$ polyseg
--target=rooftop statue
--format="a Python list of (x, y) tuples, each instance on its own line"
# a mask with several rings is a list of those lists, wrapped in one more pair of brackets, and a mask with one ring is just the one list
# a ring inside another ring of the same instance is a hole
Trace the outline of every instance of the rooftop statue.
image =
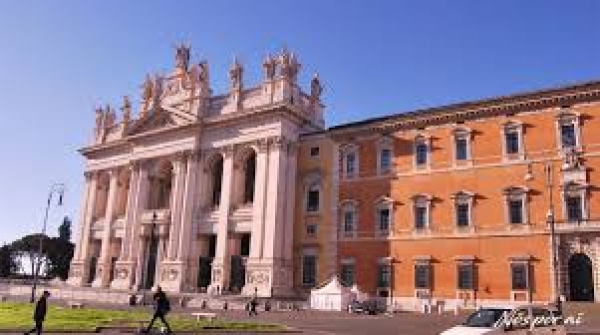
[(276, 70), (277, 62), (277, 60), (270, 53), (265, 59), (263, 63), (263, 67), (265, 79), (270, 80), (274, 78)]
[(130, 122), (131, 118), (131, 103), (128, 96), (124, 96), (123, 99), (123, 104), (121, 108), (122, 113), (123, 117), (123, 123), (127, 124)]
[(188, 68), (190, 57), (190, 52), (191, 46), (182, 44), (177, 46), (176, 45), (175, 65), (177, 69), (187, 70)]
[(234, 62), (231, 69), (230, 70), (230, 74), (229, 72), (231, 82), (231, 86), (233, 90), (241, 90), (242, 88), (242, 84), (243, 68), (237, 59), (238, 58), (234, 58)]
[(315, 100), (319, 100), (321, 95), (323, 91), (323, 87), (321, 84), (317, 73), (315, 73), (311, 81), (311, 98)]

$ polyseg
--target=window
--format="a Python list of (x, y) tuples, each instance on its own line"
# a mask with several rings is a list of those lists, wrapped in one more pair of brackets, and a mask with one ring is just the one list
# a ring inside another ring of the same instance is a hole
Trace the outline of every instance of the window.
[(581, 221), (583, 219), (582, 210), (582, 199), (581, 195), (578, 194), (574, 195), (567, 195), (565, 199), (566, 203), (567, 213), (567, 220), (571, 222)]
[(383, 173), (389, 172), (391, 169), (391, 151), (389, 148), (385, 148), (380, 151), (380, 172)]
[(347, 260), (343, 260), (340, 269), (341, 273), (340, 274), (340, 278), (342, 282), (342, 284), (346, 286), (350, 286), (354, 285), (355, 281), (355, 268), (354, 264), (353, 259), (349, 259)]
[(342, 215), (342, 235), (346, 237), (352, 237), (356, 231), (356, 227), (357, 211), (355, 205), (352, 203), (348, 203), (343, 206)]
[(566, 124), (561, 124), (560, 128), (561, 138), (561, 142), (562, 148), (571, 148), (577, 146), (577, 142), (575, 130), (575, 124), (573, 123), (564, 123)]
[(308, 287), (314, 287), (316, 284), (316, 278), (317, 270), (316, 272), (317, 260), (317, 255), (303, 255), (302, 268), (302, 280), (303, 286)]
[(386, 288), (390, 287), (391, 271), (391, 266), (388, 264), (378, 264), (378, 274), (377, 278), (378, 278), (377, 282), (378, 288)]
[(505, 134), (505, 142), (506, 154), (516, 154), (520, 153), (520, 144), (519, 135), (518, 131), (514, 130), (508, 130)]
[(390, 212), (389, 208), (383, 208), (379, 210), (379, 214), (378, 227), (380, 231), (389, 231), (390, 223)]
[(317, 231), (318, 227), (316, 223), (308, 223), (306, 226), (306, 236), (309, 237), (314, 237), (317, 235)]
[(512, 290), (525, 290), (529, 288), (529, 284), (528, 263), (511, 263), (511, 284)]
[(415, 280), (414, 284), (416, 289), (430, 289), (431, 273), (431, 265), (427, 263), (420, 263), (415, 265), (415, 276), (414, 280)]
[(509, 209), (509, 222), (512, 224), (520, 224), (524, 223), (523, 212), (523, 208), (524, 208), (522, 199), (511, 199), (508, 201)]
[(318, 147), (311, 147), (310, 150), (310, 156), (313, 157), (318, 157), (320, 153), (320, 148)]
[(422, 229), (426, 228), (427, 224), (427, 209), (425, 206), (421, 205), (415, 205), (415, 228), (418, 229)]
[(345, 178), (352, 178), (357, 176), (358, 174), (359, 163), (358, 162), (359, 159), (358, 154), (358, 147), (355, 145), (350, 145), (345, 149), (343, 151), (343, 162), (342, 167), (343, 173)]
[(320, 203), (320, 190), (318, 184), (311, 184), (308, 190), (307, 195), (307, 206), (306, 208), (307, 212), (317, 212), (319, 211)]
[(427, 165), (428, 161), (428, 146), (426, 142), (417, 142), (415, 145), (415, 162), (417, 166), (420, 166)]
[(456, 150), (455, 155), (456, 160), (467, 160), (468, 158), (468, 139), (463, 137), (459, 138), (456, 138), (455, 142)]
[(457, 226), (461, 227), (465, 227), (470, 225), (470, 207), (468, 203), (458, 203), (456, 206), (456, 218)]
[(527, 219), (527, 197), (529, 190), (528, 188), (521, 186), (512, 186), (502, 190), (505, 197), (506, 205), (506, 219), (509, 224), (514, 225), (526, 224), (528, 220)]
[(461, 263), (457, 265), (457, 281), (458, 289), (463, 290), (471, 290), (475, 289), (474, 280), (474, 265), (471, 263)]

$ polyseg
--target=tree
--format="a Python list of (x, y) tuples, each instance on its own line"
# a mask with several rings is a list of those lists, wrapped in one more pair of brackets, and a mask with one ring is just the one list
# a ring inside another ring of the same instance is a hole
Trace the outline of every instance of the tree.
[(65, 241), (70, 241), (72, 236), (72, 232), (71, 229), (72, 223), (69, 217), (65, 216), (62, 223), (59, 227), (58, 230), (59, 234), (59, 238)]
[(10, 277), (18, 272), (18, 265), (16, 259), (16, 254), (11, 245), (3, 244), (0, 248), (0, 278), (4, 278)]

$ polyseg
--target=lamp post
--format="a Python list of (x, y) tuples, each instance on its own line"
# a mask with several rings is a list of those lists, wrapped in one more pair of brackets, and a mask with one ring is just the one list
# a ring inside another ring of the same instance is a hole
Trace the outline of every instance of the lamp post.
[(549, 202), (549, 208), (547, 214), (547, 222), (550, 226), (551, 240), (552, 265), (553, 273), (553, 280), (554, 294), (556, 295), (555, 300), (556, 306), (559, 312), (562, 312), (561, 290), (559, 286), (558, 258), (557, 241), (555, 226), (555, 212), (553, 198), (554, 179), (552, 162), (547, 162), (544, 166), (546, 186), (547, 187)]
[(39, 238), (37, 259), (33, 260), (34, 264), (33, 281), (30, 301), (32, 304), (35, 300), (37, 285), (42, 260), (43, 244), (43, 240), (46, 233), (48, 216), (52, 198), (56, 194), (59, 196), (57, 204), (58, 206), (62, 206), (62, 201), (66, 187), (63, 183), (56, 183), (51, 186), (48, 196), (43, 223), (42, 230)]
[(157, 218), (157, 214), (154, 210), (152, 217), (150, 235), (148, 244), (146, 252), (146, 258), (144, 263), (144, 267), (142, 275), (142, 305), (146, 304), (145, 303), (146, 293), (148, 282), (148, 275), (150, 264), (150, 254), (152, 250), (152, 247), (155, 242), (155, 230)]

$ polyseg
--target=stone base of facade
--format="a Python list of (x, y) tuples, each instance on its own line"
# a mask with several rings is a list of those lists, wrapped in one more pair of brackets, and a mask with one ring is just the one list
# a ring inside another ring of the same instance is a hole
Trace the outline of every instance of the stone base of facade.
[(163, 261), (160, 266), (159, 284), (164, 291), (171, 292), (182, 292), (183, 285), (185, 273), (186, 263), (182, 261)]
[(268, 260), (267, 262), (259, 260), (254, 260), (250, 259), (247, 264), (246, 271), (246, 284), (242, 290), (242, 295), (248, 296), (255, 295), (259, 297), (290, 297), (294, 296), (294, 292), (292, 284), (293, 274), (292, 275), (293, 268), (292, 264), (283, 260)]
[(135, 262), (131, 261), (117, 261), (115, 264), (115, 275), (113, 280), (110, 284), (111, 289), (123, 290), (127, 290), (132, 289), (133, 283), (133, 277), (135, 273)]
[(86, 279), (86, 273), (87, 265), (85, 261), (73, 261), (70, 266), (69, 278), (67, 279), (67, 283), (69, 286), (80, 287), (84, 286)]

